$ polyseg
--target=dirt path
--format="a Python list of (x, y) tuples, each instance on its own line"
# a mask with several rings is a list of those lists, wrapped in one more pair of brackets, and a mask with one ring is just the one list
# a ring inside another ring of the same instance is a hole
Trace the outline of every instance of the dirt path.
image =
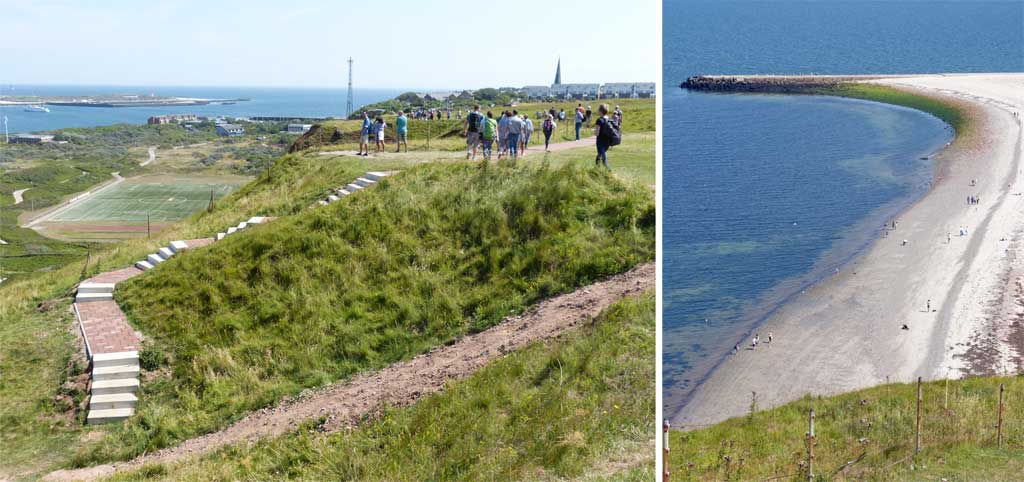
[(358, 375), (347, 381), (333, 385), (308, 396), (255, 412), (223, 430), (189, 440), (179, 445), (121, 463), (51, 473), (43, 480), (54, 481), (74, 481), (91, 480), (111, 474), (115, 471), (140, 467), (143, 463), (169, 463), (210, 452), (226, 445), (280, 435), (294, 428), (305, 420), (322, 417), (326, 419), (324, 429), (329, 432), (355, 426), (368, 414), (373, 414), (383, 405), (408, 406), (427, 396), (442, 390), (446, 382), (467, 377), (492, 361), (535, 341), (553, 338), (586, 323), (620, 298), (655, 289), (655, 263), (647, 263), (625, 273), (542, 302), (525, 314), (506, 319), (502, 323), (483, 332), (465, 337), (456, 342), (376, 372)]
[(12, 192), (15, 201), (14, 204), (19, 204), (24, 201), (23, 194), (23, 193), (32, 188), (26, 188), (18, 190)]
[(140, 166), (146, 166), (151, 163), (156, 159), (156, 155), (155, 153), (157, 148), (155, 146), (153, 147), (149, 147), (148, 150), (148, 160), (144, 161), (145, 162), (140, 163)]

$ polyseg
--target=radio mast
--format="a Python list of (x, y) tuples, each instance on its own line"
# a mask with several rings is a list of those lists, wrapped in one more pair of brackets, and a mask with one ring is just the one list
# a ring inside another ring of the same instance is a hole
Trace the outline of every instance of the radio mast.
[(353, 104), (353, 74), (352, 72), (353, 60), (350, 56), (347, 62), (348, 62), (348, 80), (347, 101), (345, 113), (345, 117), (346, 119), (350, 116), (354, 109)]

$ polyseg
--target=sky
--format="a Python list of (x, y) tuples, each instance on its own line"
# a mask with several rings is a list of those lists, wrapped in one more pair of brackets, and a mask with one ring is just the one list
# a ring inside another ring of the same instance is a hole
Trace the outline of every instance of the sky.
[(228, 0), (182, 0), (162, 2), (113, 0), (0, 0), (0, 84), (42, 84), (344, 87), (347, 82), (347, 57), (353, 57), (356, 88), (451, 89), (551, 84), (557, 60), (561, 57), (563, 83), (656, 81), (659, 74), (658, 0), (589, 0), (585, 2), (540, 0), (493, 1), (393, 0), (384, 1)]

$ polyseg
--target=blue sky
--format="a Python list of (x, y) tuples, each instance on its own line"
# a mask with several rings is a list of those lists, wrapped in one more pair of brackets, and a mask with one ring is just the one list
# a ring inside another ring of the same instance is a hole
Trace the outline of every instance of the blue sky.
[(222, 85), (227, 86), (345, 86), (347, 57), (355, 59), (355, 78), (357, 87), (408, 88), (469, 88), (551, 83), (557, 58), (562, 57), (563, 82), (655, 81), (659, 74), (657, 0), (592, 0), (578, 2), (544, 0), (486, 1), (266, 1), (183, 0), (162, 2), (134, 1), (0, 0), (0, 84)]

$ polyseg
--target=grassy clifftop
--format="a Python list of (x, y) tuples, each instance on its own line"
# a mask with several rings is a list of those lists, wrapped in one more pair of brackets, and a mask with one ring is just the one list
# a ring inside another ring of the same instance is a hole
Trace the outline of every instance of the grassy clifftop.
[(81, 463), (136, 455), (221, 426), (245, 413), (302, 390), (407, 358), (466, 333), (485, 328), (543, 298), (621, 271), (654, 257), (654, 205), (648, 190), (599, 170), (570, 166), (553, 168), (544, 163), (516, 167), (459, 163), (420, 165), (333, 205), (261, 226), (200, 251), (184, 253), (153, 272), (119, 286), (118, 299), (139, 328), (154, 340), (156, 350), (166, 356), (170, 377), (144, 384), (138, 415), (79, 457)]

